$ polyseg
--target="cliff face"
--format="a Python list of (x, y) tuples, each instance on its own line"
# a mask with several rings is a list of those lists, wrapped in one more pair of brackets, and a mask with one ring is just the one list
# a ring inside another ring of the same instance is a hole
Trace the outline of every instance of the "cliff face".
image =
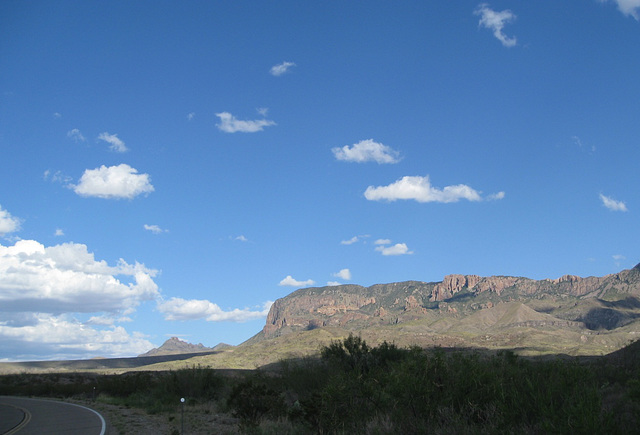
[(380, 284), (369, 287), (350, 285), (300, 289), (287, 296), (276, 301), (272, 306), (261, 334), (263, 338), (272, 338), (289, 332), (328, 326), (364, 328), (377, 324), (392, 324), (429, 316), (456, 315), (459, 311), (471, 306), (475, 308), (489, 308), (497, 303), (517, 300), (524, 301), (546, 297), (551, 298), (603, 299), (613, 301), (640, 296), (640, 264), (632, 269), (601, 277), (582, 278), (568, 274), (557, 279), (532, 280), (528, 278), (504, 276), (481, 277), (476, 275), (446, 275), (442, 282), (432, 283), (413, 281), (388, 284)]

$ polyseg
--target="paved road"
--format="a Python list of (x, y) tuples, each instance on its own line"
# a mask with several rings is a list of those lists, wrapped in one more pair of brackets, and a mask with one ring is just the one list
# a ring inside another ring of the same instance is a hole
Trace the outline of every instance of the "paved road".
[(73, 435), (105, 435), (106, 425), (102, 416), (94, 410), (74, 404), (49, 400), (16, 397), (0, 396), (0, 434), (7, 435), (44, 435), (48, 434)]

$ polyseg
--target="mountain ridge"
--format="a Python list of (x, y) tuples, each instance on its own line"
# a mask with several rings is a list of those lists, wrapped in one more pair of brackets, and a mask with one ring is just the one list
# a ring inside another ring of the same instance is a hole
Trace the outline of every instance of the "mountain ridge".
[[(385, 284), (377, 284), (367, 287), (351, 284), (333, 286), (301, 288), (275, 301), (269, 312), (263, 330), (242, 345), (285, 336), (290, 333), (327, 327), (336, 327), (354, 331), (418, 321), (430, 326), (426, 329), (433, 334), (446, 333), (439, 325), (449, 324), (450, 331), (455, 330), (451, 324), (467, 324), (472, 330), (480, 330), (472, 322), (491, 314), (491, 308), (514, 301), (523, 304), (517, 309), (520, 320), (502, 324), (499, 328), (565, 328), (569, 331), (580, 332), (578, 339), (585, 343), (584, 336), (615, 330), (640, 319), (640, 263), (633, 268), (600, 277), (589, 276), (584, 278), (573, 275), (564, 275), (559, 278), (535, 280), (530, 278), (509, 276), (447, 275), (439, 282), (408, 281)], [(490, 329), (496, 329), (499, 325), (492, 325)], [(471, 317), (475, 312), (482, 313)]]

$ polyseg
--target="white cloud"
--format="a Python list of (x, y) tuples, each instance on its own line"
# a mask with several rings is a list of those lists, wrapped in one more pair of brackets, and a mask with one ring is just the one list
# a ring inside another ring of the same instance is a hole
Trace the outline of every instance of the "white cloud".
[(599, 196), (604, 206), (610, 210), (615, 211), (622, 211), (624, 212), (629, 211), (628, 210), (625, 203), (624, 202), (615, 200), (602, 194), (599, 195)]
[(110, 134), (107, 132), (102, 132), (98, 137), (99, 140), (102, 140), (110, 144), (109, 148), (113, 151), (122, 153), (128, 151), (128, 149), (123, 141), (117, 137), (117, 134)]
[(83, 142), (86, 140), (85, 138), (78, 129), (73, 129), (68, 132), (67, 131), (67, 136), (76, 142)]
[(44, 180), (49, 180), (52, 182), (57, 182), (61, 183), (66, 184), (70, 183), (72, 181), (72, 177), (66, 175), (60, 171), (56, 171), (56, 172), (52, 174), (50, 170), (45, 170), (43, 177)]
[(130, 265), (121, 259), (116, 266), (110, 266), (104, 261), (96, 261), (93, 253), (88, 252), (87, 245), (70, 243), (47, 247), (34, 240), (20, 240), (12, 246), (0, 246), (0, 310), (7, 312), (35, 312), (55, 314), (66, 312), (126, 312), (134, 308), (143, 301), (155, 299), (158, 295), (158, 288), (153, 279), (157, 272), (137, 263)]
[(389, 239), (378, 239), (373, 243), (376, 245), (381, 245), (390, 244), (393, 242)]
[(311, 280), (311, 279), (304, 281), (299, 281), (295, 279), (290, 275), (288, 275), (288, 276), (280, 281), (279, 285), (282, 286), (303, 287), (310, 286), (315, 284), (315, 281)]
[[(139, 333), (130, 334), (123, 327), (111, 325), (104, 329), (93, 327), (88, 323), (82, 323), (68, 315), (54, 315), (40, 313), (28, 316), (23, 316), (21, 322), (16, 321), (0, 322), (0, 340), (3, 344), (0, 354), (0, 358), (9, 358), (15, 361), (33, 360), (84, 359), (101, 356), (112, 357), (123, 357), (141, 354), (155, 347)], [(101, 326), (97, 322), (92, 324)]]
[(164, 232), (168, 232), (168, 230), (163, 229), (157, 225), (150, 225), (144, 224), (143, 226), (145, 230), (150, 231), (155, 234), (159, 234)]
[(220, 123), (216, 124), (219, 129), (225, 132), (230, 133), (240, 132), (251, 133), (261, 131), (266, 127), (276, 125), (275, 122), (266, 119), (256, 120), (239, 120), (231, 114), (227, 112), (222, 112), (215, 115), (220, 118)]
[(489, 8), (488, 4), (483, 3), (478, 6), (474, 12), (475, 15), (480, 15), (479, 25), (493, 31), (494, 36), (506, 47), (511, 47), (515, 46), (517, 41), (515, 37), (511, 38), (507, 37), (503, 32), (504, 25), (516, 19), (516, 15), (509, 10), (504, 10), (500, 12), (495, 11)]
[(57, 228), (54, 233), (54, 236), (58, 237), (60, 236), (64, 236), (64, 231), (62, 229), (58, 228)]
[(240, 235), (235, 238), (235, 240), (237, 240), (243, 242), (248, 242), (248, 240), (244, 235)]
[(350, 239), (346, 240), (342, 240), (340, 243), (343, 245), (350, 245), (355, 243), (358, 242), (359, 238), (358, 236), (355, 236)]
[(6, 234), (12, 233), (20, 230), (21, 220), (11, 215), (8, 211), (3, 209), (0, 204), (0, 236), (4, 236)]
[(58, 112), (54, 112), (53, 114), (53, 118), (55, 119), (59, 119), (62, 118), (62, 114)]
[(213, 322), (225, 321), (236, 322), (241, 322), (266, 317), (273, 302), (268, 300), (263, 306), (261, 310), (239, 309), (234, 309), (230, 311), (224, 311), (218, 305), (207, 300), (199, 300), (195, 299), (187, 300), (180, 298), (172, 298), (168, 301), (164, 302), (158, 304), (158, 310), (164, 314), (166, 320), (194, 320), (203, 319)]
[(344, 280), (348, 280), (347, 281), (351, 279), (351, 273), (349, 269), (347, 268), (345, 268), (334, 274), (333, 275), (333, 276), (338, 277)]
[(110, 326), (114, 324), (116, 319), (112, 316), (100, 315), (98, 316), (92, 316), (88, 321), (84, 322), (86, 326), (87, 325), (97, 325)]
[(332, 151), (337, 160), (362, 163), (363, 162), (374, 161), (380, 164), (387, 163), (396, 163), (400, 161), (399, 152), (381, 143), (377, 143), (371, 139), (363, 140), (349, 147), (348, 145), (332, 148)]
[(392, 246), (386, 246), (382, 245), (375, 248), (376, 251), (381, 252), (381, 254), (385, 256), (408, 255), (413, 254), (413, 251), (410, 251), (405, 243), (399, 243)]
[(108, 199), (126, 198), (131, 199), (141, 194), (153, 192), (154, 188), (150, 182), (150, 178), (148, 174), (138, 174), (138, 171), (126, 164), (121, 164), (117, 166), (107, 167), (103, 165), (99, 168), (91, 170), (87, 169), (82, 176), (77, 185), (69, 185), (78, 195), (88, 197), (96, 197)]
[(343, 285), (342, 283), (335, 281), (329, 281), (328, 283), (327, 281), (327, 286), (338, 286)]
[[(8, 357), (16, 360), (88, 358), (98, 356), (130, 356), (145, 352), (154, 346), (137, 333), (130, 334), (123, 328), (114, 326), (115, 321), (124, 321), (128, 318), (121, 316), (135, 311), (139, 303), (159, 298), (158, 288), (153, 279), (157, 272), (138, 263), (130, 264), (121, 259), (116, 265), (110, 266), (107, 262), (96, 260), (93, 253), (89, 252), (86, 245), (70, 243), (47, 247), (34, 240), (20, 240), (12, 246), (0, 246), (0, 340), (3, 344), (0, 350), (0, 358)], [(74, 317), (74, 313), (94, 314), (84, 323)]]
[(441, 190), (431, 186), (430, 181), (428, 176), (423, 177), (419, 176), (406, 176), (387, 186), (369, 186), (364, 193), (365, 198), (369, 200), (382, 200), (393, 201), (401, 199), (408, 200), (414, 200), (420, 202), (438, 202), (445, 203), (456, 202), (462, 199), (466, 199), (470, 201), (479, 201), (482, 199), (479, 192), (470, 187), (463, 184), (448, 186)]
[(486, 199), (491, 201), (495, 200), (499, 200), (504, 199), (505, 195), (505, 191), (501, 191), (494, 194), (488, 195), (486, 198)]
[(187, 114), (187, 117), (188, 121), (189, 121), (193, 120), (195, 116), (195, 112), (191, 112)]
[(292, 62), (288, 62), (286, 61), (282, 63), (274, 66), (270, 69), (270, 73), (275, 76), (280, 76), (284, 74), (289, 71), (290, 68), (296, 66), (296, 64)]
[[(639, 12), (640, 8), (640, 0), (613, 0), (617, 4), (618, 8), (623, 14), (631, 16), (636, 19), (640, 21), (640, 16)], [(599, 0), (602, 2), (607, 2), (610, 0)]]

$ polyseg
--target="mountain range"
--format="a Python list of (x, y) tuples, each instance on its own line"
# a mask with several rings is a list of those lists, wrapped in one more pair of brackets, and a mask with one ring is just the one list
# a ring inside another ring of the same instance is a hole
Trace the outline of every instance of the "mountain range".
[[(147, 363), (133, 361), (125, 364), (138, 370), (164, 370), (197, 365), (234, 369), (255, 369), (286, 359), (317, 355), (321, 347), (352, 334), (359, 335), (371, 345), (377, 345), (385, 341), (404, 347), (412, 346), (469, 349), (493, 351), (509, 348), (521, 355), (534, 356), (549, 355), (596, 356), (608, 354), (623, 348), (640, 338), (640, 264), (633, 268), (601, 277), (582, 277), (567, 275), (554, 279), (535, 280), (523, 277), (504, 276), (448, 275), (440, 282), (409, 281), (369, 286), (349, 285), (302, 288), (274, 302), (268, 314), (265, 325), (256, 335), (238, 346), (220, 345), (213, 348), (187, 343), (175, 337), (168, 340), (160, 347), (138, 356)], [(96, 367), (110, 368), (106, 360), (95, 362)], [(124, 367), (125, 363), (118, 361), (114, 367)]]

